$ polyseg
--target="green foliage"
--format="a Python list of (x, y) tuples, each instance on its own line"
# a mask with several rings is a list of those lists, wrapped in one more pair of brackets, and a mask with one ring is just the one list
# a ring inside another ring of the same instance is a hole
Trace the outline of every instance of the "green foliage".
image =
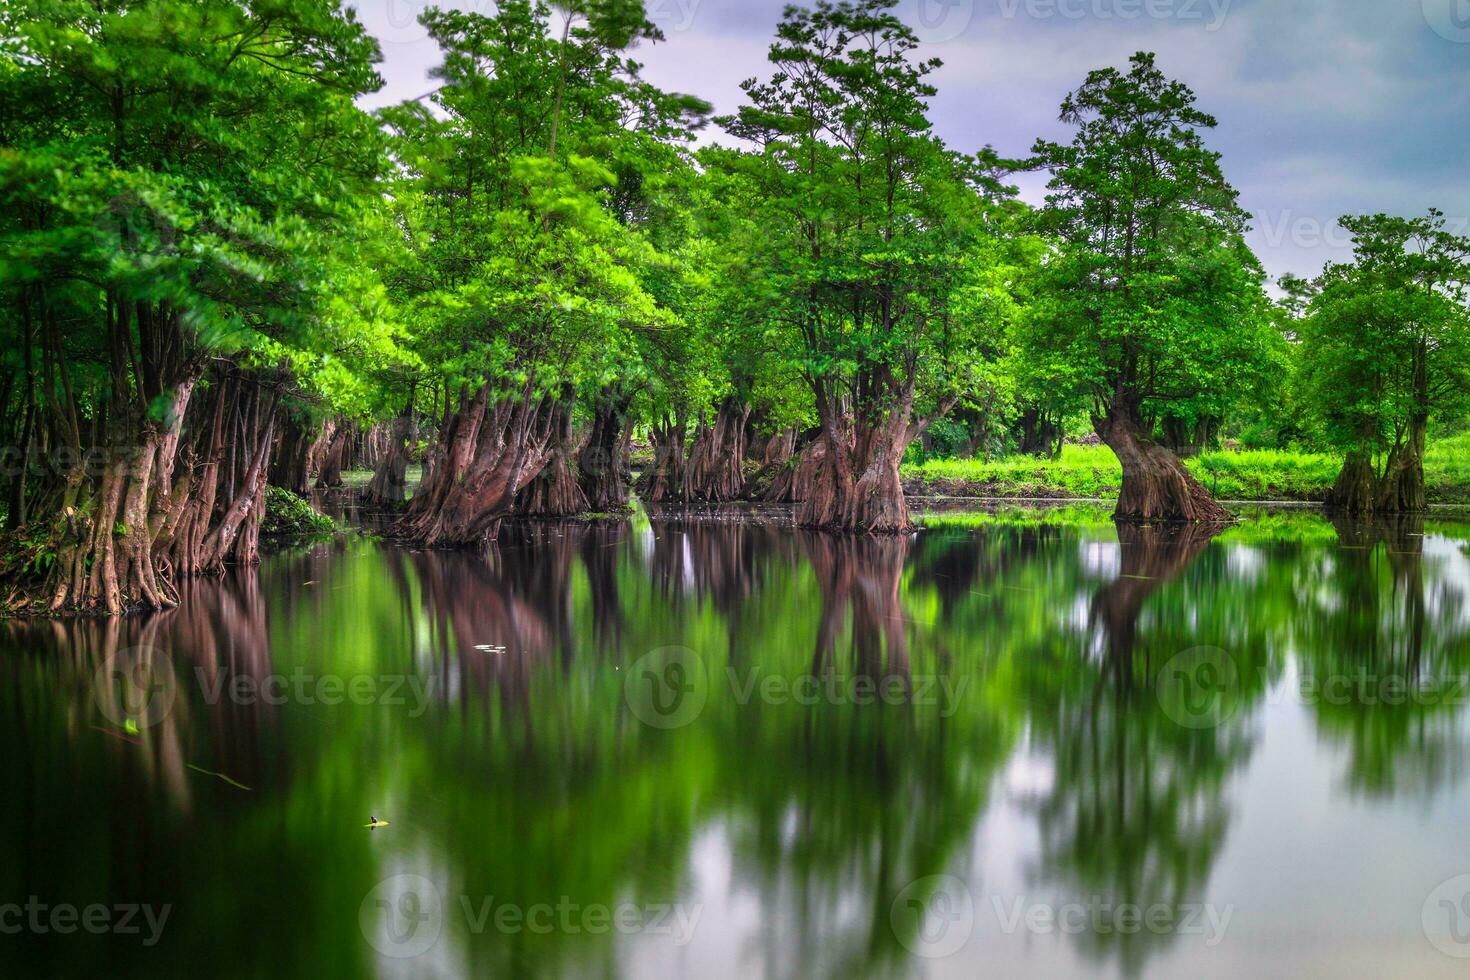
[(1113, 410), (1147, 421), (1171, 412), (1190, 418), (1223, 415), (1284, 361), (1285, 350), (1268, 314), (1259, 265), (1243, 240), (1247, 218), (1201, 134), (1216, 125), (1214, 118), (1196, 108), (1194, 94), (1185, 84), (1165, 78), (1148, 53), (1134, 55), (1128, 71), (1100, 68), (1062, 102), (1061, 117), (1078, 128), (1071, 143), (1036, 142), (1033, 165), (1050, 170), (1049, 195), (1036, 223), (1051, 245), (1042, 265), (1035, 300), (1018, 330), (1019, 374), (1028, 390), (1050, 392), (1049, 400), (1102, 415)]
[(1465, 306), (1470, 279), (1470, 239), (1450, 233), (1440, 212), (1433, 211), (1425, 218), (1407, 219), (1383, 215), (1344, 217), (1340, 222), (1354, 237), (1354, 261), (1329, 266), (1317, 282), (1300, 324), (1302, 379), (1313, 419), (1332, 446), (1380, 458), (1434, 421), (1462, 418), (1470, 391), (1470, 310)]
[[(903, 475), (921, 491), (946, 494), (1010, 497), (1048, 497), (1109, 498), (1117, 494), (1122, 472), (1115, 456), (1106, 447), (1066, 445), (1059, 460), (1016, 455), (992, 460), (962, 459), (933, 459), (904, 467)], [(1184, 461), (1193, 474), (1219, 498), (1234, 500), (1321, 500), (1334, 483), (1341, 461), (1334, 454), (1281, 450), (1207, 452)], [(1470, 501), (1470, 434), (1431, 443), (1425, 466), (1430, 499), (1442, 502)]]
[[(17, 0), (0, 13), (0, 82), (7, 92), (0, 120), (7, 147), (0, 151), (0, 277), (8, 301), (29, 311), (9, 320), (23, 349), (37, 342), (33, 321), (67, 320), (67, 355), (83, 416), (119, 387), (136, 388), (140, 414), (171, 400), (170, 377), (158, 376), (148, 331), (177, 322), (185, 348), (168, 352), (192, 371), (208, 357), (229, 358), (250, 369), (288, 369), (302, 397), (326, 401), (350, 413), (368, 410), (364, 368), (399, 361), (394, 313), (375, 271), (388, 240), (377, 185), (385, 169), (384, 141), (372, 118), (354, 105), (355, 96), (377, 89), (377, 44), (338, 0), (113, 0), (100, 4), (60, 0)], [(153, 326), (119, 321), (130, 337), (109, 338), (119, 309), (147, 308)], [(117, 341), (137, 351), (130, 378), (114, 362), (109, 380), (102, 374)]]
[(744, 346), (762, 352), (771, 375), (804, 383), (820, 415), (829, 420), (850, 411), (862, 422), (876, 421), (910, 400), (919, 416), (942, 415), (955, 400), (993, 385), (1004, 326), (1015, 313), (1014, 286), (1023, 251), (1007, 233), (1016, 209), (988, 166), (990, 158), (954, 153), (933, 136), (926, 113), (934, 89), (927, 79), (940, 62), (918, 57), (915, 34), (891, 13), (892, 0), (860, 0), (786, 9), (769, 53), (773, 75), (743, 84), (747, 101), (737, 116), (720, 120), (732, 135), (756, 147), (752, 151), (710, 150), (701, 159), (710, 170), (723, 171), (739, 216), (726, 224), (724, 244), (741, 256), (724, 303), (728, 320), (749, 333)]
[(270, 485), (267, 489), (266, 509), (261, 531), (263, 535), (280, 538), (309, 538), (333, 535), (337, 529), (336, 521), (314, 509), (308, 500), (288, 490)]
[(567, 391), (593, 393), (612, 376), (635, 382), (646, 374), (650, 347), (680, 326), (688, 250), (675, 241), (666, 253), (653, 244), (659, 223), (678, 220), (678, 185), (689, 165), (677, 147), (704, 106), (696, 100), (666, 95), (644, 82), (621, 50), (637, 37), (657, 38), (639, 4), (572, 3), (561, 40), (552, 37), (547, 6), (510, 0), (489, 14), (428, 9), (420, 18), (445, 54), (433, 111), (415, 102), (382, 111), (401, 170), (394, 196), (404, 249), (388, 274), (414, 331), (414, 349), (448, 389), (489, 383), (562, 397)]

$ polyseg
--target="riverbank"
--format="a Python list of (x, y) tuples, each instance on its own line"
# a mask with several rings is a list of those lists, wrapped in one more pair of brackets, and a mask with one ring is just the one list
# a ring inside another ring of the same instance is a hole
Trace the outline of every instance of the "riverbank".
[[(991, 459), (939, 459), (903, 467), (904, 491), (913, 496), (1055, 499), (1111, 499), (1117, 495), (1122, 473), (1116, 458), (1109, 448), (1067, 445), (1059, 459), (1014, 456)], [(1273, 450), (1207, 452), (1185, 463), (1217, 499), (1248, 501), (1322, 501), (1337, 476), (1341, 460), (1334, 455)], [(1431, 503), (1470, 504), (1470, 435), (1432, 442), (1425, 457), (1426, 494)]]

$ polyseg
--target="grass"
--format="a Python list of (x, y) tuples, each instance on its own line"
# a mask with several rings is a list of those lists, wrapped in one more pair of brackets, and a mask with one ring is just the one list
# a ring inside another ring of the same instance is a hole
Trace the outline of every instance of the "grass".
[[(1019, 456), (992, 459), (940, 459), (903, 467), (903, 475), (912, 492), (955, 496), (1110, 498), (1117, 495), (1122, 473), (1115, 456), (1108, 448), (1067, 445), (1058, 460)], [(1214, 451), (1186, 461), (1193, 474), (1219, 498), (1230, 500), (1321, 500), (1336, 478), (1341, 460), (1337, 455), (1282, 450)], [(1470, 434), (1431, 441), (1426, 455), (1425, 476), (1431, 502), (1470, 502)]]

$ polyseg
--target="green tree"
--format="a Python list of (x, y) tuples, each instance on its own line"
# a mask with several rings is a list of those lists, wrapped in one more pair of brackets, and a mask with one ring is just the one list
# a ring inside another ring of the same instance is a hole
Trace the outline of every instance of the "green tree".
[(493, 16), (429, 9), (421, 18), (445, 54), (432, 111), (416, 102), (384, 112), (402, 170), (401, 221), (413, 259), (395, 285), (419, 326), (416, 346), (426, 362), (437, 365), (453, 407), (427, 457), (424, 478), (400, 529), (421, 541), (468, 544), (487, 539), (511, 510), (552, 516), (588, 509), (577, 475), (578, 440), (572, 430), (579, 394), (594, 399), (617, 374), (636, 374), (637, 334), (668, 328), (677, 320), (649, 288), (665, 261), (636, 220), (649, 199), (647, 173), (670, 165), (672, 148), (704, 106), (696, 100), (666, 94), (643, 82), (622, 49), (638, 38), (658, 39), (638, 4), (578, 4), (569, 9), (558, 40), (551, 32), (548, 5), (509, 0)]
[(811, 9), (787, 7), (768, 57), (776, 69), (769, 80), (745, 82), (746, 105), (724, 124), (731, 134), (759, 148), (728, 160), (753, 183), (762, 238), (749, 244), (766, 300), (760, 323), (776, 356), (785, 360), (808, 385), (821, 432), (798, 492), (797, 520), (809, 526), (898, 532), (910, 524), (897, 469), (907, 446), (979, 382), (987, 367), (986, 344), (995, 344), (1012, 307), (1003, 255), (992, 221), (1002, 209), (977, 159), (948, 151), (932, 133), (925, 111), (935, 90), (926, 79), (940, 62), (916, 59), (917, 37), (891, 12), (892, 0), (822, 1)]
[(7, 394), (24, 463), (8, 494), (11, 522), (36, 521), (48, 604), (54, 609), (172, 605), (177, 589), (159, 565), (177, 574), (219, 570), (225, 561), (254, 561), (269, 456), (283, 394), (306, 387), (321, 397), (355, 398), (354, 355), (385, 356), (392, 346), (386, 300), (362, 254), (371, 254), (373, 190), (383, 161), (373, 120), (354, 106), (353, 98), (378, 87), (376, 43), (336, 0), (20, 1), (0, 11), (0, 134), (0, 227), (7, 348), (19, 352), (23, 384)]
[(1090, 409), (1095, 430), (1121, 460), (1123, 475), (1116, 515), (1119, 519), (1218, 521), (1229, 517), (1173, 454), (1152, 439), (1155, 422), (1164, 413), (1216, 414), (1256, 377), (1280, 343), (1270, 324), (1259, 265), (1243, 240), (1247, 217), (1201, 134), (1217, 122), (1195, 107), (1195, 94), (1183, 83), (1167, 79), (1146, 52), (1133, 56), (1128, 72), (1100, 68), (1062, 102), (1061, 119), (1078, 127), (1071, 143), (1036, 142), (1034, 163), (1052, 172), (1040, 226), (1056, 243), (1044, 264), (1045, 283), (1019, 338), (1028, 359)]
[(1463, 410), (1470, 387), (1470, 312), (1466, 305), (1466, 289), (1470, 284), (1470, 239), (1448, 232), (1442, 213), (1432, 210), (1427, 217), (1408, 219), (1379, 214), (1339, 219), (1354, 238), (1354, 261), (1328, 266), (1302, 323), (1302, 372), (1309, 405), (1329, 441), (1345, 453), (1344, 464), (1328, 502), (1350, 512), (1411, 512), (1425, 509), (1424, 456), (1430, 421)]

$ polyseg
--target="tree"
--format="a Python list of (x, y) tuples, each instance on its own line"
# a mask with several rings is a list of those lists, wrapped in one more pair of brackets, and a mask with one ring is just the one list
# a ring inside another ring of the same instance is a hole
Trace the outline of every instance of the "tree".
[(0, 128), (9, 151), (0, 155), (0, 267), (8, 348), (22, 351), (24, 389), (8, 393), (22, 423), (22, 469), (11, 486), (10, 519), (32, 524), (23, 537), (34, 546), (50, 608), (120, 610), (174, 605), (178, 576), (254, 560), (267, 464), (284, 393), (305, 386), (324, 397), (351, 396), (354, 355), (385, 356), (392, 346), (384, 294), (358, 256), (371, 233), (372, 189), (381, 169), (381, 140), (352, 99), (379, 86), (376, 43), (335, 0), (24, 2), (3, 11)]
[(808, 385), (822, 433), (809, 452), (804, 486), (796, 488), (797, 520), (807, 526), (887, 532), (906, 530), (910, 523), (898, 471), (905, 449), (932, 421), (949, 411), (985, 370), (984, 344), (995, 341), (1012, 306), (991, 220), (999, 210), (978, 161), (949, 151), (933, 136), (925, 112), (934, 88), (925, 80), (939, 62), (914, 60), (917, 38), (890, 10), (893, 0), (821, 1), (812, 10), (788, 6), (768, 56), (776, 70), (769, 80), (744, 83), (747, 104), (723, 126), (759, 150), (730, 156), (724, 162), (750, 180), (758, 237), (744, 244), (766, 300), (760, 324), (776, 357), (784, 360)]
[(1078, 127), (1071, 144), (1038, 141), (1033, 149), (1036, 165), (1050, 169), (1049, 195), (1038, 224), (1055, 242), (1044, 264), (1045, 287), (1022, 331), (1021, 342), (1027, 357), (1045, 365), (1057, 389), (1069, 391), (1089, 407), (1096, 432), (1117, 454), (1124, 474), (1115, 516), (1123, 520), (1223, 521), (1230, 516), (1152, 434), (1159, 415), (1234, 397), (1258, 375), (1280, 345), (1270, 326), (1260, 267), (1243, 240), (1247, 217), (1219, 168), (1219, 155), (1205, 147), (1201, 133), (1217, 122), (1196, 108), (1192, 90), (1158, 71), (1151, 53), (1135, 54), (1126, 73), (1110, 68), (1095, 70), (1061, 105), (1061, 120)]
[(659, 91), (641, 80), (622, 50), (637, 38), (658, 39), (638, 4), (576, 4), (557, 39), (550, 33), (548, 6), (509, 0), (492, 16), (430, 9), (421, 18), (445, 54), (433, 113), (414, 103), (385, 112), (402, 172), (401, 221), (414, 260), (397, 287), (420, 325), (418, 348), (426, 362), (439, 365), (452, 406), (426, 459), (424, 480), (398, 530), (423, 543), (478, 544), (494, 534), (502, 518), (513, 511), (556, 517), (589, 509), (577, 469), (582, 447), (574, 429), (579, 400), (601, 394), (608, 413), (622, 399), (601, 389), (636, 353), (633, 337), (640, 331), (667, 328), (676, 319), (646, 287), (645, 276), (664, 261), (629, 215), (638, 209), (653, 145), (687, 137), (687, 121), (703, 104)]
[(1354, 261), (1330, 265), (1324, 272), (1302, 322), (1303, 379), (1311, 409), (1329, 442), (1344, 451), (1344, 464), (1327, 503), (1353, 513), (1422, 512), (1426, 503), (1423, 463), (1430, 420), (1464, 407), (1470, 388), (1470, 312), (1466, 305), (1466, 290), (1470, 285), (1470, 239), (1448, 232), (1443, 214), (1431, 210), (1426, 217), (1408, 219), (1379, 214), (1339, 219), (1354, 238)]

